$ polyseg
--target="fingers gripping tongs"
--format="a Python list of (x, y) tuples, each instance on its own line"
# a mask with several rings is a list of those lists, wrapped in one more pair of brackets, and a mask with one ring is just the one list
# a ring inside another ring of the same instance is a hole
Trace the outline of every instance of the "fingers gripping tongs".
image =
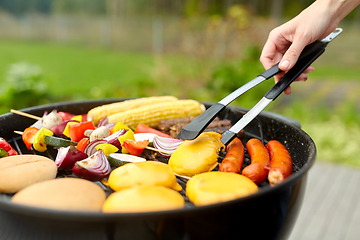
[[(274, 100), (306, 69), (324, 52), (327, 45), (337, 36), (342, 32), (342, 28), (337, 28), (336, 30), (320, 41), (316, 41), (304, 48), (295, 66), (284, 75), (266, 94), (263, 98), (236, 123), (228, 130), (223, 133), (221, 141), (225, 146), (236, 137), (237, 133), (256, 117), (270, 102)], [(272, 77), (281, 71), (278, 66), (277, 64), (259, 75), (254, 79), (244, 85), (233, 92), (217, 103), (213, 105), (182, 129), (177, 136), (178, 138), (188, 140), (196, 138), (214, 119), (227, 105), (247, 91), (264, 81)]]

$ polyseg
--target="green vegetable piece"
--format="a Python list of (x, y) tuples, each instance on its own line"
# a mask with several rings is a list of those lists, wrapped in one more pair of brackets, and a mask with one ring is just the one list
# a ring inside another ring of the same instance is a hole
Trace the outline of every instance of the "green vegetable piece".
[(0, 158), (7, 157), (8, 155), (8, 153), (2, 148), (0, 148)]
[(119, 167), (128, 163), (140, 162), (144, 162), (147, 160), (144, 158), (135, 156), (128, 154), (116, 153), (112, 153), (108, 155), (108, 160), (111, 166), (114, 167)]
[(77, 142), (74, 142), (70, 140), (62, 138), (51, 136), (45, 135), (44, 138), (44, 143), (47, 145), (55, 147), (67, 147), (71, 145), (76, 146), (77, 144)]

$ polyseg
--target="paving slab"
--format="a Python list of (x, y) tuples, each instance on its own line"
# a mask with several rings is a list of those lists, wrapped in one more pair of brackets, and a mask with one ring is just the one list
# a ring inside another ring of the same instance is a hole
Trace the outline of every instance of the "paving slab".
[(347, 239), (352, 240), (356, 240), (360, 239), (360, 170), (351, 168), (337, 164), (331, 164), (317, 161), (308, 173), (308, 180), (302, 207), (289, 240), (342, 240)]

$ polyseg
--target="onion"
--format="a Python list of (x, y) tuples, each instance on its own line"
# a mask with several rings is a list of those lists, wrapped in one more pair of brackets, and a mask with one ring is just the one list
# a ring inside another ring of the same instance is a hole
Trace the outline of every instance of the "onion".
[(72, 167), (72, 172), (75, 176), (92, 181), (99, 181), (106, 177), (110, 174), (111, 170), (111, 167), (109, 162), (103, 151), (100, 149), (91, 156), (83, 160), (76, 162), (73, 168)]
[(30, 125), (39, 129), (41, 129), (43, 126), (43, 118), (44, 118), (49, 114), (47, 113), (49, 112), (45, 111), (41, 119), (37, 120), (34, 124)]
[(152, 133), (135, 133), (134, 135), (135, 141), (149, 140), (150, 143), (152, 143), (155, 136), (157, 136), (156, 134)]
[(108, 119), (107, 117), (103, 117), (105, 118), (101, 119), (97, 126), (98, 127), (105, 126), (109, 128), (110, 129), (112, 129), (115, 125), (114, 123), (110, 123), (109, 124)]
[(118, 137), (126, 133), (129, 130), (124, 129), (120, 129), (120, 130), (116, 132), (105, 138), (103, 139), (105, 140), (110, 144), (114, 145), (115, 146), (119, 149), (121, 149), (121, 144), (119, 140), (118, 141)]
[(85, 153), (89, 156), (93, 155), (96, 151), (97, 151), (96, 146), (100, 144), (109, 143), (104, 139), (97, 139), (99, 140), (95, 140), (91, 142), (87, 145), (86, 146), (84, 150), (84, 154)]
[(69, 120), (62, 122), (58, 124), (53, 127), (52, 127), (51, 131), (57, 136), (65, 138), (67, 138), (63, 133), (68, 122), (78, 122), (80, 121), (72, 120)]
[(84, 159), (88, 157), (89, 156), (85, 153), (77, 149), (72, 145), (68, 146), (70, 147), (62, 147), (58, 149), (58, 152), (55, 161), (56, 165), (57, 165), (59, 170), (68, 170), (72, 169), (75, 163), (76, 162)]
[[(180, 144), (183, 143), (183, 140), (177, 139), (166, 138), (166, 137), (155, 136), (153, 140), (153, 144), (154, 148), (166, 151), (171, 153), (175, 151)], [(172, 156), (163, 152), (158, 152), (159, 155), (166, 157), (169, 157)]]

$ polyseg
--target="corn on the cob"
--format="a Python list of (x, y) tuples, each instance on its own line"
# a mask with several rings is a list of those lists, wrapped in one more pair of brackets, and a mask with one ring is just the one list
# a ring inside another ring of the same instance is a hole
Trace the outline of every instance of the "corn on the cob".
[(200, 115), (205, 109), (204, 105), (194, 100), (179, 100), (175, 101), (167, 102), (153, 104), (136, 108), (119, 113), (108, 116), (109, 123), (114, 123), (121, 122), (130, 127), (135, 127), (141, 123), (145, 124), (151, 127), (155, 127), (160, 120), (163, 120), (177, 118), (192, 116)]
[(94, 108), (89, 111), (87, 116), (89, 121), (93, 121), (95, 125), (99, 123), (100, 120), (107, 116), (124, 111), (131, 109), (137, 108), (142, 106), (149, 105), (161, 102), (168, 102), (178, 100), (176, 97), (172, 96), (157, 96), (155, 97), (147, 97), (141, 98), (122, 101), (104, 105), (100, 106)]

